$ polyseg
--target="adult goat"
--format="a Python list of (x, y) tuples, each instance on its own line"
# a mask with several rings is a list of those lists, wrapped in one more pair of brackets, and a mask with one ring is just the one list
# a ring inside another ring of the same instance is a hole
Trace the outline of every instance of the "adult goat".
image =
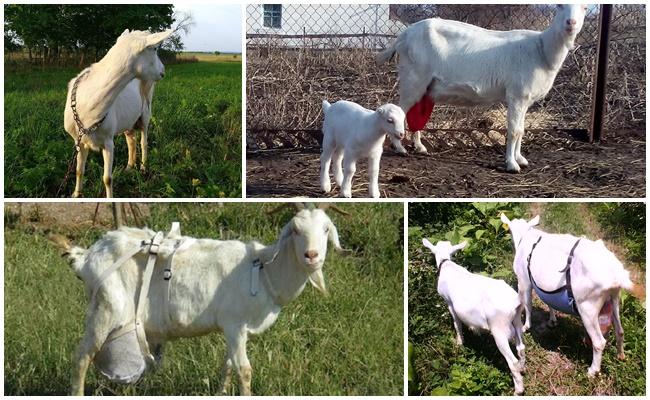
[[(554, 309), (579, 316), (592, 342), (593, 352), (592, 363), (588, 370), (588, 374), (591, 378), (600, 371), (602, 354), (606, 341), (603, 335), (609, 327), (611, 318), (615, 329), (618, 357), (624, 360), (623, 337), (623, 330), (619, 313), (620, 293), (621, 288), (631, 291), (637, 296), (642, 296), (645, 291), (630, 280), (629, 273), (613, 253), (606, 248), (602, 240), (593, 241), (585, 238), (578, 238), (569, 234), (553, 234), (544, 232), (534, 227), (539, 223), (539, 215), (529, 221), (521, 219), (510, 220), (503, 213), (500, 220), (509, 227), (515, 250), (513, 268), (518, 280), (518, 292), (526, 312), (524, 330), (531, 328), (532, 298), (533, 287), (538, 295), (550, 308), (549, 325), (553, 326), (557, 323)], [(605, 317), (605, 323), (601, 324), (599, 320), (600, 315)]]
[[(419, 130), (423, 129), (429, 119), (435, 103), (462, 106), (489, 105), (505, 101), (508, 107), (507, 122), (508, 132), (506, 154), (506, 170), (519, 173), (521, 166), (527, 166), (528, 162), (521, 153), (521, 142), (524, 132), (524, 121), (527, 110), (535, 102), (545, 97), (551, 88), (555, 78), (582, 27), (587, 8), (583, 5), (559, 5), (553, 22), (544, 32), (525, 30), (499, 31), (489, 30), (461, 22), (436, 18), (423, 20), (410, 26), (398, 36), (395, 42), (377, 56), (377, 62), (381, 64), (392, 58), (395, 53), (399, 54), (399, 81), (400, 107), (406, 111), (409, 129), (413, 131), (415, 147), (418, 152), (426, 153), (427, 149), (421, 143)], [(407, 153), (399, 141), (391, 137), (392, 143), (398, 152)]]
[[(64, 240), (58, 240), (69, 256), (76, 274), (84, 282), (89, 298), (85, 334), (77, 350), (72, 377), (72, 394), (83, 395), (85, 376), (91, 362), (97, 363), (97, 355), (103, 360), (115, 360), (112, 355), (103, 354), (120, 335), (126, 326), (141, 324), (146, 336), (145, 342), (138, 337), (141, 349), (152, 348), (158, 356), (165, 342), (176, 338), (200, 336), (215, 331), (223, 331), (228, 349), (222, 371), (222, 394), (229, 393), (233, 368), (240, 377), (240, 394), (251, 395), (252, 368), (246, 353), (247, 335), (261, 333), (274, 323), (282, 307), (299, 296), (308, 282), (325, 294), (326, 289), (323, 271), (329, 240), (337, 250), (341, 250), (337, 230), (325, 212), (326, 204), (314, 209), (299, 206), (296, 214), (282, 229), (276, 243), (266, 246), (258, 242), (226, 241), (185, 237), (174, 229), (162, 241), (156, 242), (156, 238), (163, 236), (148, 229), (121, 228), (106, 234), (88, 249), (73, 246)], [(147, 249), (155, 245), (157, 257), (148, 281), (146, 277), (149, 267)], [(122, 381), (131, 382), (139, 377), (137, 370), (134, 378), (129, 376)], [(148, 351), (142, 350), (148, 361), (152, 359)], [(150, 286), (142, 292), (145, 283)], [(140, 293), (146, 293), (140, 302)]]
[(131, 31), (127, 29), (118, 38), (115, 44), (100, 61), (91, 65), (69, 82), (67, 98), (64, 115), (64, 127), (75, 142), (77, 152), (76, 159), (76, 182), (73, 197), (80, 197), (82, 193), (83, 177), (85, 165), (89, 150), (102, 151), (104, 164), (103, 179), (107, 198), (113, 197), (112, 182), (112, 169), (114, 157), (114, 136), (125, 131), (128, 149), (128, 167), (135, 167), (136, 149), (134, 129), (141, 130), (142, 171), (146, 168), (147, 154), (147, 138), (148, 126), (151, 116), (151, 103), (155, 83), (164, 77), (165, 69), (157, 54), (157, 47), (172, 34), (172, 30), (156, 33), (144, 31)]

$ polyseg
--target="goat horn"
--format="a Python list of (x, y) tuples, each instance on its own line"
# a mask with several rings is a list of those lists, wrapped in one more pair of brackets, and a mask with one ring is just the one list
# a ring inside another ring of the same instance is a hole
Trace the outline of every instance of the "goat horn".
[(319, 203), (318, 208), (324, 211), (330, 209), (342, 215), (347, 216), (351, 215), (351, 214), (345, 211), (330, 203)]

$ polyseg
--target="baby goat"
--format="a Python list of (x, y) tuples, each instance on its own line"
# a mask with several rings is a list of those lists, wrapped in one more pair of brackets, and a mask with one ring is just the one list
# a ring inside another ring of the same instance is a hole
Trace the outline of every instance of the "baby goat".
[[(423, 239), (423, 245), (432, 251), (435, 256), (439, 273), (437, 288), (439, 294), (443, 297), (447, 304), (452, 317), (457, 336), (456, 340), (458, 345), (462, 345), (463, 341), (461, 321), (473, 330), (485, 330), (490, 331), (501, 354), (505, 357), (513, 378), (515, 389), (515, 394), (522, 394), (524, 390), (523, 379), (521, 374), (525, 367), (525, 357), (521, 317), (522, 309), (517, 293), (505, 282), (470, 272), (450, 259), (453, 253), (465, 247), (467, 242), (452, 246), (449, 241), (440, 241), (434, 246), (427, 239)], [(509, 340), (514, 337), (519, 359), (513, 354), (509, 344)]]
[[(374, 198), (379, 198), (378, 176), (384, 140), (386, 135), (399, 141), (404, 137), (405, 129), (404, 125), (405, 115), (401, 108), (392, 104), (386, 104), (381, 106), (375, 111), (368, 110), (355, 103), (347, 101), (339, 101), (331, 105), (328, 101), (323, 101), (323, 112), (325, 116), (323, 126), (323, 141), (321, 159), (321, 172), (320, 177), (322, 190), (326, 193), (330, 192), (331, 186), (329, 172), (330, 164), (333, 160), (333, 169), (335, 182), (340, 186), (342, 197), (351, 198), (351, 190), (352, 178), (356, 171), (356, 161), (361, 158), (368, 158), (369, 190), (369, 195)], [(342, 162), (344, 162), (344, 171), (340, 171)]]

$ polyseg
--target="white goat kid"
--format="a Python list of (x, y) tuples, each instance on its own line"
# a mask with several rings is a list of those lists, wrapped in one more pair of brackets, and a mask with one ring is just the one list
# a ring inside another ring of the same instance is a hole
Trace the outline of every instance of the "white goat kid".
[[(524, 330), (531, 328), (532, 298), (532, 288), (534, 287), (540, 298), (550, 306), (550, 318), (548, 324), (553, 327), (556, 323), (554, 307), (561, 311), (579, 316), (591, 340), (593, 348), (593, 361), (587, 372), (591, 378), (600, 371), (602, 353), (606, 343), (599, 321), (599, 316), (606, 303), (611, 302), (611, 319), (615, 328), (618, 357), (624, 360), (623, 333), (619, 312), (620, 292), (621, 287), (636, 292), (637, 288), (630, 279), (629, 274), (613, 253), (606, 248), (602, 240), (593, 241), (567, 234), (550, 234), (534, 228), (539, 222), (539, 215), (529, 221), (521, 219), (509, 220), (503, 213), (500, 220), (510, 228), (515, 249), (513, 268), (518, 280), (518, 290), (526, 311)], [(606, 333), (609, 322), (602, 328)]]
[[(178, 338), (198, 336), (221, 330), (228, 345), (222, 372), (222, 393), (228, 394), (233, 367), (240, 377), (240, 394), (250, 395), (252, 370), (246, 351), (247, 335), (261, 333), (274, 323), (282, 307), (300, 295), (308, 281), (321, 292), (326, 293), (323, 270), (329, 240), (337, 250), (341, 250), (337, 229), (322, 208), (316, 209), (301, 209), (283, 228), (276, 243), (267, 246), (257, 242), (226, 241), (177, 237), (182, 242), (171, 258), (169, 237), (161, 243), (147, 298), (144, 303), (141, 318), (150, 348), (160, 349), (166, 341)], [(108, 233), (87, 250), (64, 243), (76, 273), (85, 283), (87, 294), (97, 290), (96, 296), (91, 296), (87, 314), (85, 334), (77, 350), (72, 378), (72, 394), (83, 395), (86, 371), (111, 333), (134, 320), (137, 290), (142, 284), (147, 254), (138, 253), (109, 275), (96, 289), (95, 284), (102, 275), (116, 261), (153, 237), (156, 232), (146, 229), (124, 228)], [(168, 287), (163, 278), (163, 269), (172, 269)], [(259, 278), (255, 275), (256, 259), (260, 261)], [(169, 301), (165, 303), (165, 293), (169, 293)]]
[[(508, 108), (507, 121), (508, 132), (506, 154), (506, 167), (508, 171), (519, 172), (521, 166), (528, 166), (528, 161), (521, 155), (521, 142), (524, 132), (524, 121), (527, 110), (535, 102), (545, 97), (582, 27), (586, 11), (586, 5), (558, 5), (553, 24), (543, 32), (525, 30), (495, 31), (456, 21), (434, 18), (421, 21), (412, 25), (400, 34), (391, 46), (376, 56), (379, 64), (388, 61), (395, 53), (399, 54), (399, 80), (400, 106), (406, 111), (409, 129), (415, 131), (414, 141), (417, 152), (427, 153), (427, 149), (421, 143), (419, 131), (426, 125), (435, 103), (463, 106), (488, 105), (505, 102)], [(390, 139), (398, 152), (406, 153), (405, 149), (395, 137)]]
[[(323, 101), (323, 111), (324, 115), (320, 181), (322, 190), (326, 193), (330, 192), (331, 186), (329, 171), (332, 162), (335, 182), (340, 186), (342, 197), (350, 198), (352, 194), (351, 188), (353, 175), (356, 171), (356, 163), (359, 159), (368, 158), (369, 196), (376, 198), (380, 197), (378, 182), (381, 156), (383, 151), (383, 145), (386, 134), (393, 139), (402, 140), (405, 130), (404, 124), (405, 116), (401, 108), (392, 104), (384, 104), (375, 111), (369, 110), (355, 103), (347, 101), (339, 101), (331, 105), (328, 101)], [(341, 166), (344, 162), (343, 173)]]
[[(125, 130), (129, 154), (128, 159), (128, 167), (135, 167), (136, 149), (134, 129), (141, 130), (141, 146), (142, 156), (141, 169), (145, 170), (147, 159), (147, 136), (148, 126), (151, 116), (151, 102), (155, 83), (164, 77), (164, 67), (157, 55), (158, 46), (173, 33), (170, 30), (153, 34), (145, 31), (131, 31), (127, 28), (117, 40), (115, 44), (101, 60), (87, 68), (69, 82), (67, 99), (64, 115), (64, 127), (76, 143), (79, 136), (83, 134), (78, 150), (76, 162), (76, 183), (73, 197), (80, 197), (82, 193), (83, 177), (85, 165), (89, 150), (102, 151), (104, 164), (103, 179), (107, 197), (113, 197), (112, 184), (112, 168), (114, 156), (114, 137)], [(74, 103), (79, 121), (75, 121)], [(72, 101), (76, 86), (75, 101)]]
[[(499, 350), (506, 360), (510, 369), (514, 382), (515, 394), (522, 394), (524, 390), (523, 379), (521, 374), (525, 368), (525, 347), (523, 341), (523, 335), (521, 318), (522, 308), (517, 294), (506, 282), (481, 275), (471, 273), (466, 269), (451, 260), (452, 254), (466, 246), (466, 242), (453, 246), (449, 241), (440, 241), (434, 246), (427, 239), (423, 239), (423, 245), (432, 251), (435, 257), (439, 272), (437, 290), (446, 302), (452, 317), (457, 336), (457, 345), (463, 345), (463, 339), (461, 322), (473, 330), (485, 330), (490, 331)], [(519, 359), (513, 354), (509, 344), (509, 340), (514, 337)]]

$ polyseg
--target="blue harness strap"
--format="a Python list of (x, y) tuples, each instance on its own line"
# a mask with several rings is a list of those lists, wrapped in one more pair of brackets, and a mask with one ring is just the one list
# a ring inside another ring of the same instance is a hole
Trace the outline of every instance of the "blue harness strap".
[(563, 270), (559, 271), (565, 273), (566, 285), (552, 291), (546, 291), (540, 288), (536, 283), (532, 275), (530, 268), (531, 259), (536, 246), (541, 240), (541, 235), (536, 242), (535, 242), (527, 259), (527, 266), (529, 278), (538, 296), (545, 303), (554, 309), (567, 314), (579, 315), (579, 314), (573, 294), (571, 286), (570, 268), (572, 261), (574, 252), (580, 240), (579, 238), (572, 248), (568, 257), (566, 266)]

